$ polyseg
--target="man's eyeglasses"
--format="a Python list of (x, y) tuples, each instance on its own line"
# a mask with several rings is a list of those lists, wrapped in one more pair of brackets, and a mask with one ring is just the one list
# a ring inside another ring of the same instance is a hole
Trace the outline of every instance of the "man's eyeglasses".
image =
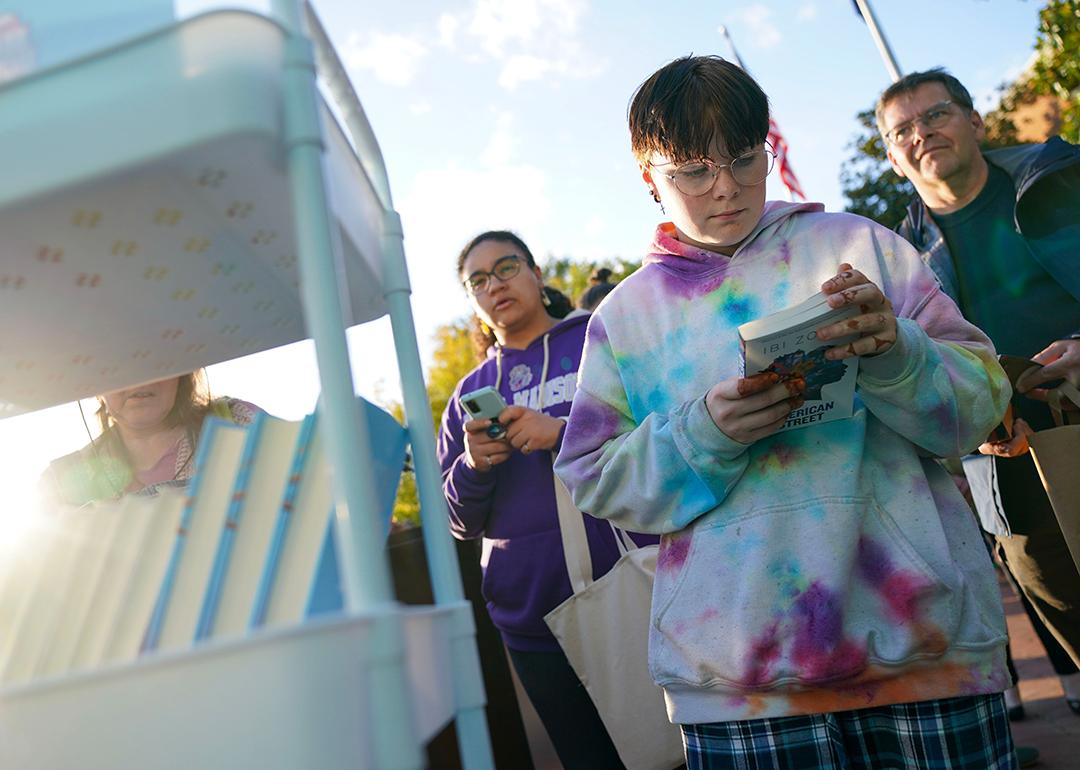
[(670, 173), (656, 171), (660, 175), (668, 178), (680, 192), (692, 198), (706, 194), (712, 187), (718, 174), (725, 168), (729, 169), (735, 181), (742, 186), (751, 186), (761, 183), (771, 171), (775, 160), (775, 153), (768, 147), (762, 147), (739, 155), (727, 164), (717, 164), (708, 158), (683, 164)]
[(914, 138), (916, 125), (920, 124), (930, 129), (936, 129), (945, 125), (954, 114), (951, 101), (944, 101), (934, 105), (914, 119), (901, 123), (885, 133), (886, 139), (895, 146), (906, 147), (910, 145)]
[(497, 259), (491, 272), (477, 271), (468, 276), (462, 283), (469, 294), (474, 295), (481, 294), (489, 289), (491, 278), (495, 278), (502, 282), (506, 282), (517, 276), (521, 269), (521, 258), (516, 255), (507, 255)]

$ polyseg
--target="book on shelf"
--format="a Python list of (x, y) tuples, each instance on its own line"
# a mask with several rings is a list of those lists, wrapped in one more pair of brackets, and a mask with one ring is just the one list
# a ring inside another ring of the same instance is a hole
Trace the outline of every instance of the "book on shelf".
[(781, 382), (801, 378), (807, 383), (803, 393), (804, 403), (790, 414), (781, 431), (810, 426), (849, 417), (853, 414), (855, 384), (859, 362), (858, 356), (836, 361), (825, 358), (825, 352), (831, 347), (844, 345), (856, 338), (855, 334), (838, 339), (822, 340), (817, 337), (817, 329), (860, 314), (858, 306), (830, 307), (824, 294), (818, 293), (799, 304), (739, 326), (742, 376), (747, 377), (763, 372), (772, 372), (779, 375)]
[(107, 642), (121, 611), (121, 603), (128, 588), (150, 523), (150, 516), (139, 515), (137, 510), (146, 504), (146, 498), (129, 496), (108, 505), (116, 520), (115, 532), (111, 539), (101, 572), (94, 586), (84, 620), (77, 628), (77, 641), (70, 659), (69, 670), (81, 670), (94, 667), (103, 661)]
[(98, 621), (105, 625), (104, 629), (85, 630), (81, 644), (85, 643), (86, 649), (80, 651), (80, 660), (87, 659), (87, 668), (105, 662), (125, 662), (135, 660), (140, 653), (178, 540), (182, 539), (181, 522), (188, 500), (181, 489), (165, 489), (155, 497), (131, 498), (125, 508), (128, 525), (132, 530), (130, 537), (122, 540), (117, 554), (120, 558), (104, 584), (110, 593), (104, 600), (106, 608)]
[(63, 595), (56, 626), (34, 673), (35, 679), (67, 672), (72, 665), (78, 648), (80, 631), (90, 620), (89, 615), (96, 591), (105, 571), (121, 521), (121, 506), (112, 502), (88, 506), (85, 510), (74, 511), (69, 514), (70, 524), (66, 532), (59, 535), (73, 538), (72, 567)]
[(260, 412), (248, 428), (244, 452), (215, 560), (214, 570), (204, 603), (197, 638), (239, 636), (246, 631), (253, 612), (262, 573), (271, 551), (271, 544), (303, 425), (302, 421), (285, 421)]
[(240, 467), (247, 432), (244, 427), (216, 418), (209, 418), (205, 423), (195, 457), (196, 472), (191, 481), (179, 531), (147, 634), (145, 648), (165, 650), (185, 649), (193, 643), (227, 514), (235, 480)]
[(249, 623), (250, 627), (287, 625), (301, 622), (305, 617), (329, 529), (334, 505), (331, 474), (324, 451), (319, 419), (316, 413), (305, 418), (300, 430), (285, 490), (279, 506), (268, 556), (261, 575)]
[(75, 569), (78, 551), (78, 542), (82, 539), (86, 516), (74, 509), (65, 509), (43, 521), (31, 544), (40, 563), (24, 587), (25, 595), (18, 612), (8, 621), (16, 634), (0, 674), (0, 680), (9, 685), (26, 681), (32, 678), (58, 623), (62, 622), (60, 612), (70, 578)]

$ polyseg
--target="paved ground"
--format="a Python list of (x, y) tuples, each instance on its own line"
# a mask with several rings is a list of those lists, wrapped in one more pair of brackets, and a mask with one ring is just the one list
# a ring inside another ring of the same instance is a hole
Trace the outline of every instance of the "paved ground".
[(1011, 726), (1016, 745), (1034, 746), (1040, 750), (1040, 762), (1036, 767), (1046, 770), (1075, 770), (1080, 767), (1080, 716), (1075, 715), (1066, 706), (1060, 684), (1018, 600), (1008, 587), (1003, 584), (1002, 591), (1014, 659), (1020, 678), (1020, 689), (1026, 712), (1026, 719)]

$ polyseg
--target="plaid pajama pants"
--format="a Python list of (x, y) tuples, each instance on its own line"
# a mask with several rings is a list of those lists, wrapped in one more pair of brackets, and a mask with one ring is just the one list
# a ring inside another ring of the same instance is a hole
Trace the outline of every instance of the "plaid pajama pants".
[(1016, 770), (1017, 765), (1002, 695), (986, 695), (910, 703), (834, 713), (721, 723), (682, 725), (688, 770)]

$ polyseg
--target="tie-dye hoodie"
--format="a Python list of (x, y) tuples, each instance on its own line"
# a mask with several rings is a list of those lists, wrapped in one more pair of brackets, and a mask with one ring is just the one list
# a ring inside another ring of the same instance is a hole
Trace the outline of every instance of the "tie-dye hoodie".
[[(663, 533), (653, 597), (648, 659), (653, 678), (664, 688), (673, 722), (702, 723), (825, 712), (999, 691), (1009, 684), (1004, 665), (1005, 625), (994, 575), (974, 519), (935, 457), (963, 455), (976, 447), (999, 421), (1011, 393), (988, 338), (964, 320), (907, 241), (853, 214), (823, 214), (820, 204), (769, 203), (755, 230), (730, 258), (681, 244), (671, 224), (661, 225), (644, 266), (620, 284), (591, 318), (575, 401), (556, 466), (581, 510), (636, 531)], [(738, 325), (805, 300), (846, 261), (883, 288), (898, 316), (898, 341), (887, 353), (861, 360), (853, 417), (774, 435), (748, 446), (735, 442), (715, 427), (703, 398), (716, 382), (739, 375)]]

